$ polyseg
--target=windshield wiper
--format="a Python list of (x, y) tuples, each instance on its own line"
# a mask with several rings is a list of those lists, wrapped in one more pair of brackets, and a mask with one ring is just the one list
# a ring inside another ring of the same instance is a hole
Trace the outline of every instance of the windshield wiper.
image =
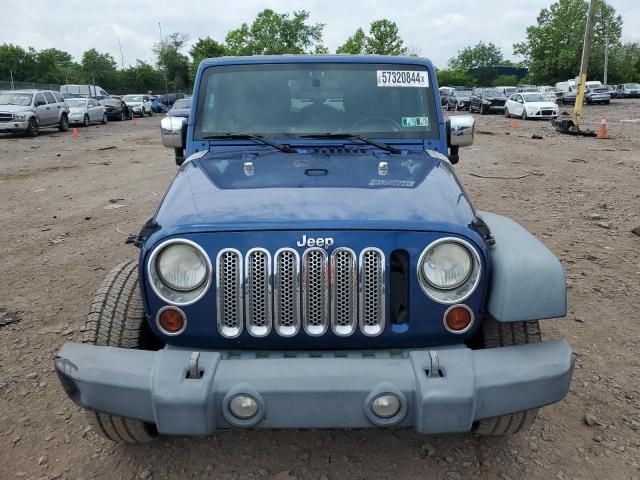
[(385, 150), (393, 154), (399, 154), (402, 152), (400, 150), (388, 144), (380, 142), (375, 141), (361, 135), (353, 133), (326, 133), (324, 134), (316, 134), (302, 135), (301, 138), (331, 139), (357, 139), (365, 143), (376, 147), (380, 149)]
[(223, 134), (204, 136), (202, 140), (230, 139), (242, 139), (253, 140), (273, 147), (283, 152), (288, 153), (297, 153), (297, 151), (289, 146), (280, 144), (266, 139), (263, 136), (243, 133), (227, 133)]

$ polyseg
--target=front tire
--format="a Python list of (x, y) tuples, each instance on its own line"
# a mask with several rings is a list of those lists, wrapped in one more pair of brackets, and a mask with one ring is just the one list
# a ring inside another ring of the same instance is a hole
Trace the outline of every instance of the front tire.
[[(483, 319), (481, 332), (479, 333), (478, 344), (479, 348), (493, 348), (536, 343), (541, 342), (541, 335), (538, 320), (502, 323), (491, 317), (487, 317)], [(538, 409), (533, 409), (507, 415), (479, 420), (474, 426), (473, 431), (481, 435), (508, 435), (528, 431), (534, 423), (538, 413)]]
[[(86, 321), (83, 342), (95, 345), (148, 350), (156, 349), (160, 346), (146, 323), (138, 279), (138, 265), (136, 261), (128, 261), (119, 265), (112, 270), (103, 282), (96, 293)], [(121, 443), (145, 443), (156, 439), (158, 435), (155, 425), (137, 420), (99, 412), (87, 411), (88, 420), (94, 431), (110, 441)]]
[(505, 107), (504, 112), (504, 116), (507, 118), (511, 117), (510, 116), (510, 112), (509, 114), (508, 108)]
[(87, 127), (90, 125), (90, 119), (88, 115), (85, 115), (84, 117), (82, 126), (86, 128)]
[(39, 126), (37, 120), (33, 117), (29, 120), (28, 124), (26, 132), (25, 131), (26, 136), (31, 137), (37, 137), (39, 133)]
[(59, 124), (58, 129), (61, 132), (68, 132), (69, 128), (69, 126), (68, 119), (66, 114), (62, 114)]
[(108, 119), (106, 113), (103, 113), (103, 115), (101, 123), (104, 125), (108, 123)]
[(148, 116), (151, 117), (153, 115), (153, 111), (152, 109), (148, 112)]
[(521, 119), (523, 120), (527, 120), (528, 118), (527, 114), (526, 109), (524, 109), (521, 115)]

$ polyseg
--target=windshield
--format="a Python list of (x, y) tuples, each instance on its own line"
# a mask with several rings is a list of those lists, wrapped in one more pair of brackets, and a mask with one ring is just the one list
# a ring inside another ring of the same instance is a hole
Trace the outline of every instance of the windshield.
[(22, 93), (5, 93), (0, 95), (0, 105), (10, 105), (27, 106), (31, 105), (32, 94)]
[(499, 98), (504, 97), (504, 94), (501, 92), (497, 90), (493, 89), (485, 89), (483, 92), (486, 97), (495, 97)]
[(524, 94), (523, 96), (525, 101), (528, 102), (544, 102), (547, 100), (540, 94), (535, 94), (531, 93), (533, 94)]
[(123, 99), (123, 101), (128, 102), (142, 102), (142, 96), (140, 95), (125, 95)]
[(86, 105), (86, 100), (80, 99), (67, 99), (66, 101), (67, 105), (71, 108), (84, 108)]
[(181, 109), (190, 108), (191, 103), (191, 99), (180, 99), (175, 101), (172, 108), (175, 109)]
[(301, 135), (335, 133), (353, 133), (390, 138), (434, 138), (437, 130), (432, 83), (426, 68), (415, 65), (342, 63), (294, 64), (259, 64), (211, 67), (204, 72), (198, 98), (198, 110), (195, 133), (196, 139), (218, 134), (237, 133), (280, 135), (294, 138)]

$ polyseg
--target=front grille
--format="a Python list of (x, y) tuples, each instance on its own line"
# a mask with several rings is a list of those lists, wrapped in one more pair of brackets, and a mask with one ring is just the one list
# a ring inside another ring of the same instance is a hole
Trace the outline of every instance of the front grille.
[(280, 337), (294, 337), (301, 329), (309, 336), (322, 336), (331, 328), (334, 334), (340, 336), (351, 336), (359, 328), (362, 333), (369, 336), (379, 335), (385, 327), (385, 257), (383, 251), (372, 247), (364, 249), (359, 256), (351, 249), (341, 247), (334, 250), (330, 259), (324, 248), (309, 248), (300, 257), (296, 250), (289, 248), (280, 249), (272, 256), (267, 250), (260, 248), (250, 249), (244, 256), (235, 249), (224, 249), (218, 254), (216, 264), (217, 298), (217, 324), (219, 333), (227, 338), (237, 338), (245, 327), (251, 336), (264, 337), (273, 329)]
[(326, 331), (328, 326), (329, 308), (329, 288), (327, 270), (327, 252), (321, 248), (313, 248), (305, 251), (303, 255), (302, 264), (302, 271), (303, 283), (302, 287), (303, 305), (303, 326), (305, 331), (308, 335), (315, 336), (323, 335)]
[(0, 122), (8, 122), (13, 120), (13, 114), (9, 113), (0, 113)]
[(540, 113), (542, 116), (551, 115), (553, 114), (553, 110), (541, 110)]
[(332, 328), (335, 334), (339, 336), (349, 336), (356, 330), (357, 310), (357, 276), (356, 257), (352, 250), (345, 248), (338, 248), (333, 253), (331, 259), (331, 288)]
[(385, 311), (384, 254), (379, 249), (373, 248), (369, 248), (362, 251), (360, 255), (360, 284), (359, 288), (360, 300), (360, 328), (365, 335), (374, 336), (380, 334), (384, 328), (385, 318)]
[(217, 258), (217, 319), (218, 329), (221, 334), (228, 338), (235, 338), (241, 334), (243, 327), (243, 323), (242, 284), (241, 280), (242, 274), (242, 258), (239, 252), (233, 249), (225, 249), (220, 251)]
[(271, 293), (271, 258), (269, 252), (263, 249), (257, 248), (249, 251), (246, 256), (245, 265), (245, 295), (246, 321), (247, 329), (251, 335), (258, 337), (266, 336), (270, 332), (272, 322)]

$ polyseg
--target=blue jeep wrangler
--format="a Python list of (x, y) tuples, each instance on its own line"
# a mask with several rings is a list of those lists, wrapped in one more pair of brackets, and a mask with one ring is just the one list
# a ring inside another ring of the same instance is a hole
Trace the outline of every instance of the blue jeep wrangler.
[(466, 432), (499, 435), (527, 430), (540, 408), (566, 397), (573, 369), (572, 351), (565, 340), (541, 341), (538, 320), (566, 315), (565, 271), (554, 255), (520, 225), (500, 215), (476, 211), (454, 172), (459, 147), (473, 143), (474, 119), (468, 116), (443, 117), (434, 68), (426, 58), (372, 56), (271, 56), (209, 59), (198, 67), (191, 118), (166, 117), (160, 126), (164, 145), (176, 149), (176, 160), (181, 166), (157, 211), (132, 241), (140, 248), (139, 260), (117, 265), (100, 287), (89, 312), (83, 343), (66, 343), (55, 358), (55, 367), (68, 396), (87, 411), (94, 430), (113, 441), (143, 442), (161, 435), (205, 435), (227, 428), (328, 428), (411, 427), (421, 433)]

